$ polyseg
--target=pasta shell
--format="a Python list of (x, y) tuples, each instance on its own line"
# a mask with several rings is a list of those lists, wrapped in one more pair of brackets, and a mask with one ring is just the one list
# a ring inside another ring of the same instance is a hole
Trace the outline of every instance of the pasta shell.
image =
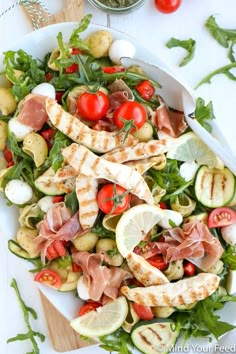
[(35, 163), (36, 167), (38, 167), (42, 165), (46, 159), (48, 154), (48, 149), (47, 144), (43, 137), (35, 132), (30, 132), (32, 133), (27, 134), (23, 140), (23, 145), (22, 149), (24, 152), (32, 157)]

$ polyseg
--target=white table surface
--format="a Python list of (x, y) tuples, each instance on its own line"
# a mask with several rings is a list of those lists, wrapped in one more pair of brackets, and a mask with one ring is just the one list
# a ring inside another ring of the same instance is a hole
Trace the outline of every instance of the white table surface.
[[(144, 46), (160, 56), (178, 72), (193, 87), (204, 76), (213, 70), (228, 63), (227, 50), (219, 45), (211, 36), (203, 25), (209, 16), (214, 14), (218, 23), (227, 28), (236, 28), (235, 14), (236, 10), (236, 0), (183, 0), (182, 5), (178, 11), (172, 14), (166, 15), (160, 13), (154, 8), (153, 0), (149, 0), (142, 8), (130, 14), (124, 15), (112, 15), (108, 16), (104, 13), (93, 8), (85, 1), (85, 13), (93, 13), (93, 23), (104, 25), (109, 25), (113, 28), (124, 32), (138, 39)], [(46, 334), (46, 341), (40, 345), (40, 353), (45, 354), (56, 353), (51, 346), (37, 289), (23, 269), (21, 263), (16, 261), (14, 257), (7, 252), (7, 243), (5, 239), (1, 239), (0, 254), (0, 341), (0, 354), (23, 354), (30, 350), (30, 344), (26, 342), (21, 342), (6, 344), (6, 339), (17, 334), (25, 331), (25, 326), (22, 315), (13, 290), (9, 285), (13, 276), (18, 282), (23, 297), (26, 303), (37, 311), (40, 318), (36, 321), (32, 321), (33, 327), (37, 330)], [(213, 78), (211, 85), (203, 85), (196, 91), (196, 95), (202, 97), (207, 101), (212, 100), (217, 121), (232, 150), (236, 153), (236, 123), (235, 102), (236, 83), (222, 75)], [(0, 17), (0, 52), (10, 48), (17, 40), (32, 30), (20, 6), (16, 6), (13, 10)], [(172, 36), (181, 39), (187, 39), (191, 37), (197, 41), (196, 53), (194, 58), (186, 67), (179, 68), (178, 64), (186, 52), (180, 48), (169, 49), (164, 45)], [(42, 2), (53, 12), (60, 10), (64, 0), (43, 0)], [(107, 353), (96, 346), (77, 350), (69, 353), (92, 354)], [(0, 14), (15, 3), (15, 0), (0, 0)], [(229, 339), (225, 336), (224, 345), (236, 344), (236, 334)], [(0, 236), (1, 234), (1, 221), (5, 216), (0, 214)]]

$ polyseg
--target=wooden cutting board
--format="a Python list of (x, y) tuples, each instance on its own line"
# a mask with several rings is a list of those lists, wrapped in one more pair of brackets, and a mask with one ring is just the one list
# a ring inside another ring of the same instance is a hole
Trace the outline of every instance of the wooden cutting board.
[[(91, 343), (81, 340), (80, 335), (71, 328), (68, 321), (61, 315), (42, 293), (40, 293), (42, 303), (44, 310), (45, 316), (52, 345), (55, 350), (59, 352), (65, 352), (81, 348), (92, 344), (96, 342)], [(40, 28), (52, 24), (60, 22), (69, 22), (74, 21), (79, 22), (84, 13), (84, 5), (83, 0), (65, 0), (65, 6), (59, 13), (51, 14), (45, 9), (41, 8), (38, 4), (31, 4), (31, 9), (21, 6), (33, 28)], [(37, 17), (40, 12), (40, 19)]]

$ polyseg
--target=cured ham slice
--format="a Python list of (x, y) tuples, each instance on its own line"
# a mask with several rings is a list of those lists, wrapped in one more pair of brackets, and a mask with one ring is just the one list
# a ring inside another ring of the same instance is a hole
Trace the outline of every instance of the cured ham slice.
[(210, 273), (201, 273), (196, 276), (188, 278), (183, 279), (176, 282), (162, 285), (143, 287), (130, 288), (124, 285), (121, 289), (121, 293), (127, 297), (131, 301), (133, 301), (141, 305), (150, 306), (178, 306), (191, 304), (197, 301), (203, 300), (215, 292), (219, 285), (220, 279), (217, 275)]
[(46, 101), (46, 97), (41, 95), (33, 94), (29, 94), (23, 99), (19, 105), (19, 115), (17, 116), (17, 120), (21, 123), (30, 127), (34, 130), (37, 131), (41, 130), (43, 126), (47, 121), (48, 119), (48, 115), (46, 111), (46, 107), (45, 103)]
[(149, 188), (143, 177), (139, 173), (135, 171), (131, 168), (127, 166), (107, 161), (102, 158), (97, 156), (84, 146), (73, 143), (67, 148), (63, 149), (62, 154), (68, 164), (70, 164), (74, 169), (83, 174), (89, 177), (99, 178), (103, 178), (119, 185), (128, 190), (132, 193), (136, 195), (141, 199), (145, 200), (149, 204), (154, 204), (153, 197)]
[(75, 263), (81, 266), (83, 273), (83, 282), (88, 290), (90, 299), (94, 301), (101, 301), (103, 304), (103, 296), (107, 297), (113, 300), (118, 297), (119, 289), (123, 281), (126, 279), (132, 278), (131, 274), (121, 268), (115, 267), (108, 267), (103, 265), (104, 261), (109, 262), (109, 257), (103, 254), (83, 252), (78, 252), (73, 254), (72, 258)]
[(172, 137), (176, 138), (180, 136), (186, 129), (187, 125), (184, 118), (184, 113), (180, 111), (176, 111), (169, 110), (167, 106), (161, 97), (159, 96), (160, 105), (156, 110), (156, 111), (153, 116), (152, 119), (153, 124), (160, 130)]
[(133, 135), (129, 134), (125, 140), (125, 133), (117, 134), (117, 132), (98, 131), (91, 129), (74, 116), (64, 110), (56, 101), (46, 97), (46, 110), (50, 120), (55, 127), (74, 141), (83, 144), (89, 148), (95, 151), (103, 153), (112, 150), (117, 147), (122, 145), (127, 146), (131, 146), (136, 145), (138, 141)]

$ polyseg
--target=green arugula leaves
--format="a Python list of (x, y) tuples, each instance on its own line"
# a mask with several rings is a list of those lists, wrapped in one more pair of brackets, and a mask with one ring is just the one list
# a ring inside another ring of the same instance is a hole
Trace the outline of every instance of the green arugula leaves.
[(106, 350), (112, 352), (110, 351), (115, 352), (121, 354), (132, 354), (132, 348), (134, 348), (134, 346), (131, 340), (130, 335), (130, 334), (125, 332), (122, 328), (119, 328), (118, 330), (113, 333), (109, 335), (99, 337), (100, 343), (101, 341), (100, 347)]
[(211, 101), (207, 104), (206, 105), (204, 99), (200, 98), (197, 98), (195, 110), (194, 115), (197, 121), (209, 132), (213, 131), (212, 130), (212, 126), (207, 122), (215, 119), (215, 117), (213, 109), (213, 105)]
[(196, 47), (196, 42), (195, 40), (191, 38), (186, 40), (180, 40), (172, 37), (166, 44), (167, 48), (181, 47), (185, 49), (188, 53), (180, 63), (179, 65), (180, 67), (184, 66), (192, 60), (194, 56)]

